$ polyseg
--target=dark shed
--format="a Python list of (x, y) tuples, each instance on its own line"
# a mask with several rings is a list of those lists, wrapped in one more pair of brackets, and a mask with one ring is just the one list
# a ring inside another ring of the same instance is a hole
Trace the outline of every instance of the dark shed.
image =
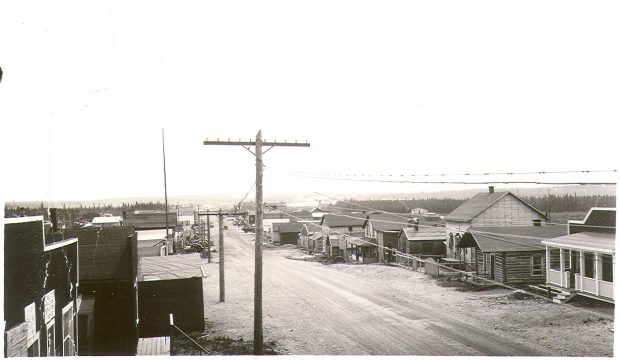
[(185, 332), (196, 331), (204, 331), (203, 279), (206, 275), (202, 265), (202, 260), (199, 254), (188, 254), (157, 257), (146, 257), (140, 258), (138, 289), (139, 293), (139, 337), (169, 336), (169, 314), (174, 314), (174, 324)]

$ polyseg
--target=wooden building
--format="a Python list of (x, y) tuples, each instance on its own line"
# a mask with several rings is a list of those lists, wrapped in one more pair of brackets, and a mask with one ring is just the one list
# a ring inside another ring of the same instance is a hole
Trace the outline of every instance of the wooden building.
[(549, 220), (547, 216), (509, 191), (496, 192), (493, 186), (489, 186), (488, 192), (480, 193), (466, 201), (445, 217), (446, 225), (446, 256), (450, 259), (457, 260), (463, 265), (463, 269), (473, 271), (475, 264), (475, 258), (471, 248), (458, 248), (457, 245), (466, 231), (471, 227), (531, 226), (536, 222), (543, 223)]
[(544, 226), (482, 227), (473, 227), (463, 234), (463, 238), (457, 246), (459, 248), (470, 248), (475, 257), (475, 273), (496, 282), (514, 285), (533, 284), (545, 281), (544, 265), (546, 260), (545, 251), (545, 246), (541, 244), (542, 240), (553, 238), (566, 233), (566, 227), (561, 225), (548, 225)]
[(82, 299), (82, 305), (79, 310), (78, 319), (80, 327), (79, 348), (79, 355), (133, 356), (136, 347), (137, 339), (137, 236), (133, 227), (120, 226), (116, 227), (90, 228), (75, 228), (65, 230), (65, 234), (79, 238), (80, 281), (79, 292)]
[[(159, 211), (140, 211), (132, 213), (123, 212), (123, 225), (128, 226), (133, 226), (137, 231), (142, 230), (166, 229), (166, 213)], [(177, 227), (177, 215), (175, 211), (170, 211), (168, 214), (168, 228), (172, 230)]]
[(298, 243), (302, 225), (298, 223), (273, 223), (273, 230), (272, 241), (274, 245), (283, 245), (287, 244), (298, 245)]
[[(559, 302), (566, 301), (577, 295), (589, 297), (609, 302), (614, 302), (615, 235), (616, 219), (616, 208), (592, 208), (588, 213), (583, 221), (569, 221), (566, 235), (542, 241), (545, 248), (547, 259), (545, 266), (547, 278), (546, 284), (559, 292), (554, 301)], [(550, 260), (558, 257), (558, 262)]]
[(324, 214), (320, 223), (322, 230), (322, 241), (317, 245), (316, 252), (323, 252), (327, 249), (325, 245), (330, 239), (334, 238), (336, 239), (344, 234), (351, 234), (363, 230), (363, 226), (367, 215), (366, 213), (353, 213), (351, 214)]
[(185, 332), (204, 331), (203, 279), (206, 275), (199, 253), (182, 255), (174, 255), (162, 257), (143, 257), (139, 259), (138, 293), (139, 305), (139, 334), (140, 338), (163, 336), (169, 335), (169, 314), (173, 314), (175, 325)]
[(345, 256), (348, 260), (365, 264), (378, 262), (378, 256), (377, 239), (365, 236), (363, 232), (353, 232), (355, 233), (342, 235), (342, 237), (339, 241), (339, 248), (343, 250)]
[(376, 240), (378, 247), (377, 253), (379, 262), (396, 262), (396, 253), (395, 251), (398, 247), (398, 240), (399, 234), (404, 227), (413, 226), (414, 221), (412, 214), (405, 214), (401, 215), (384, 213), (382, 214), (372, 214), (368, 215), (363, 225), (365, 236)]
[(301, 222), (300, 234), (299, 237), (299, 245), (305, 252), (310, 253), (315, 253), (318, 243), (322, 243), (321, 239), (322, 235), (322, 228), (319, 224), (312, 222)]
[[(422, 223), (423, 224), (416, 224), (412, 227), (406, 227), (402, 228), (398, 236), (398, 251), (402, 253), (414, 255), (421, 258), (440, 258), (445, 256), (445, 228)], [(398, 257), (398, 262), (409, 263), (407, 258)]]
[(77, 324), (75, 315), (78, 308), (78, 239), (64, 236), (57, 228), (57, 223), (51, 227), (44, 225), (43, 216), (32, 216), (4, 219), (4, 357), (49, 356), (72, 356), (77, 354)]

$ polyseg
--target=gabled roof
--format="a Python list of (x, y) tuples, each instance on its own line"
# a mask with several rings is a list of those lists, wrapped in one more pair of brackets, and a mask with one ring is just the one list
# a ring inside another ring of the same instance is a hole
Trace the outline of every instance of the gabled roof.
[(73, 237), (77, 237), (79, 242), (79, 281), (100, 280), (133, 280), (134, 273), (137, 269), (137, 264), (133, 263), (132, 251), (136, 245), (135, 231), (133, 227), (120, 226), (112, 227), (68, 228), (64, 230), (65, 236)]
[(183, 279), (195, 277), (205, 277), (204, 269), (201, 267), (202, 261), (199, 254), (194, 253), (192, 254), (176, 255), (152, 257), (144, 257), (140, 258), (139, 271), (139, 281), (166, 280)]
[(579, 250), (594, 251), (606, 253), (615, 253), (615, 234), (588, 232), (582, 232), (542, 241), (542, 244), (557, 247)]
[(477, 194), (458, 207), (445, 217), (445, 220), (459, 222), (469, 222), (475, 218), (502, 198), (506, 196), (512, 196), (526, 205), (546, 219), (548, 219), (547, 216), (509, 191), (505, 191), (503, 192), (485, 192)]
[(484, 227), (470, 228), (463, 236), (457, 247), (464, 248), (478, 246), (482, 252), (504, 252), (527, 251), (545, 251), (545, 246), (540, 242), (543, 240), (558, 237), (566, 234), (566, 227), (562, 225), (547, 225), (543, 226), (522, 226), (500, 227)]
[(412, 227), (404, 227), (399, 235), (400, 236), (404, 236), (405, 239), (411, 241), (445, 240), (446, 240), (446, 232), (444, 227), (424, 226), (418, 226), (418, 230)]
[(369, 221), (372, 225), (373, 229), (377, 231), (400, 231), (404, 227), (406, 227), (410, 224), (412, 224), (412, 220), (415, 216), (412, 214), (408, 214), (408, 216), (391, 214), (383, 213), (385, 214), (373, 214), (369, 215), (363, 226), (365, 228)]
[(359, 226), (363, 226), (365, 220), (368, 214), (348, 214), (344, 215), (332, 214), (324, 214), (321, 221), (321, 225), (332, 227), (338, 227)]
[(302, 225), (298, 223), (274, 223), (273, 226), (273, 230), (274, 232), (285, 233), (299, 233), (301, 230)]

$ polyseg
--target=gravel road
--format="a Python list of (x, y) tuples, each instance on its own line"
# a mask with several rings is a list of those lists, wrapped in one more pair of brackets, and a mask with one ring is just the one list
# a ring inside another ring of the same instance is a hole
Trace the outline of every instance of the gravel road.
[[(501, 335), (468, 315), (468, 305), (458, 303), (458, 296), (451, 300), (454, 289), (442, 288), (433, 284), (424, 275), (402, 269), (378, 265), (330, 265), (289, 259), (300, 252), (294, 248), (264, 248), (263, 257), (264, 262), (263, 307), (265, 341), (275, 341), (282, 352), (297, 355), (515, 355), (525, 356), (548, 355), (544, 350)], [(254, 247), (251, 234), (245, 234), (232, 226), (228, 228), (225, 245), (226, 302), (219, 304), (217, 266), (214, 262), (207, 265), (211, 276), (205, 280), (205, 317), (216, 333), (230, 337), (252, 339), (253, 329), (253, 293)]]

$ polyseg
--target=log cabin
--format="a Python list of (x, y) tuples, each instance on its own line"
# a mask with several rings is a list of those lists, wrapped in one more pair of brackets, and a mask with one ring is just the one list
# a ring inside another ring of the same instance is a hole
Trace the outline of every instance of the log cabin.
[(457, 248), (470, 248), (475, 260), (475, 274), (497, 282), (512, 285), (536, 284), (545, 281), (544, 265), (546, 260), (545, 247), (540, 241), (563, 235), (566, 231), (566, 227), (562, 225), (548, 225), (544, 226), (482, 227), (471, 227), (464, 234)]

